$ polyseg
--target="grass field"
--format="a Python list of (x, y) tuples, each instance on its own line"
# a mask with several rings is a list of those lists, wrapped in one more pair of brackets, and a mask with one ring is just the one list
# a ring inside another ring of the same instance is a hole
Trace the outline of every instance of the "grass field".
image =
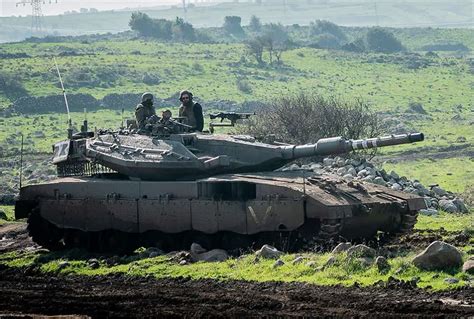
[[(468, 284), (469, 276), (459, 272), (440, 272), (422, 271), (413, 266), (411, 261), (418, 251), (400, 252), (399, 257), (389, 258), (390, 271), (382, 273), (377, 270), (376, 266), (364, 267), (354, 260), (348, 261), (344, 254), (337, 256), (335, 265), (327, 267), (322, 267), (332, 254), (324, 253), (285, 254), (281, 259), (286, 263), (282, 267), (273, 268), (274, 260), (265, 260), (255, 261), (255, 256), (250, 253), (238, 258), (232, 258), (225, 262), (215, 263), (199, 262), (182, 266), (173, 261), (169, 261), (169, 256), (162, 256), (137, 260), (136, 256), (121, 257), (118, 265), (112, 266), (106, 266), (105, 257), (91, 255), (79, 250), (70, 250), (52, 253), (11, 252), (0, 255), (0, 263), (12, 267), (22, 267), (33, 266), (44, 272), (87, 275), (89, 276), (121, 273), (132, 276), (153, 276), (157, 278), (182, 277), (195, 279), (210, 278), (221, 280), (278, 281), (288, 282), (295, 281), (313, 283), (321, 285), (332, 285), (339, 284), (347, 286), (351, 286), (357, 283), (363, 286), (372, 285), (380, 281), (386, 281), (391, 277), (408, 281), (418, 277), (418, 286), (436, 290), (452, 289)], [(442, 228), (451, 232), (465, 231), (472, 233), (474, 229), (472, 215), (456, 215), (443, 213), (436, 217), (421, 216), (415, 228), (419, 230), (436, 230)], [(88, 266), (87, 259), (94, 257), (100, 259), (100, 267), (96, 270)], [(460, 280), (458, 284), (448, 285), (443, 280), (449, 277), (454, 277)], [(298, 256), (302, 256), (305, 260), (298, 265), (291, 262)], [(67, 260), (69, 265), (61, 268), (60, 263)], [(467, 251), (470, 246), (458, 248)]]

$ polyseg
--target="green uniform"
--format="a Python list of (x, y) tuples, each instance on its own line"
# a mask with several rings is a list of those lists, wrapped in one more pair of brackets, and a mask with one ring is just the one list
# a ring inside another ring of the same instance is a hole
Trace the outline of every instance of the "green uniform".
[(153, 106), (146, 106), (142, 104), (138, 104), (135, 111), (136, 122), (137, 122), (138, 129), (144, 129), (148, 119), (152, 116), (156, 114), (155, 110)]

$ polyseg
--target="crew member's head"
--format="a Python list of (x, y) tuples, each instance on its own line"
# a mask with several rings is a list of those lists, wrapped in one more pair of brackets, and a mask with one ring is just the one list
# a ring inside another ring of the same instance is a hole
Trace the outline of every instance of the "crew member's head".
[(141, 100), (141, 104), (146, 105), (144, 106), (149, 106), (153, 105), (153, 95), (149, 92), (144, 92), (146, 93), (142, 94)]
[(187, 106), (192, 105), (193, 94), (190, 91), (184, 90), (180, 92), (180, 97), (179, 99), (184, 106)]

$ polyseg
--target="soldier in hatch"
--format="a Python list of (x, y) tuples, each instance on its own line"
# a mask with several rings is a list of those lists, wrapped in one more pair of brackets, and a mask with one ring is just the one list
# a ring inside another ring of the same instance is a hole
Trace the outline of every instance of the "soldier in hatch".
[(197, 131), (202, 132), (204, 126), (204, 122), (202, 108), (200, 104), (193, 102), (193, 94), (186, 90), (180, 92), (180, 97), (181, 105), (179, 108), (179, 117), (186, 117), (186, 124), (192, 127), (193, 130)]
[(141, 103), (136, 106), (135, 113), (136, 120), (138, 129), (141, 130), (145, 129), (146, 124), (151, 124), (158, 119), (156, 115), (155, 109), (153, 106), (153, 94), (147, 92), (142, 95), (141, 99)]

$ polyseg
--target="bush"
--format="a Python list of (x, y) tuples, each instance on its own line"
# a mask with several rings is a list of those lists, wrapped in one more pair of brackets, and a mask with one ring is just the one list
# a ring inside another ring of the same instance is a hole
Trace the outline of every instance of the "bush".
[(189, 23), (185, 22), (184, 19), (177, 17), (172, 26), (172, 36), (174, 40), (184, 42), (194, 42), (196, 39), (196, 35), (194, 27)]
[(389, 31), (379, 27), (375, 27), (370, 29), (367, 33), (366, 38), (367, 49), (371, 51), (386, 53), (390, 53), (402, 51), (404, 50), (404, 48), (400, 41)]
[(248, 125), (243, 128), (243, 133), (250, 134), (259, 137), (274, 135), (278, 141), (297, 144), (314, 143), (320, 138), (338, 136), (355, 139), (380, 135), (380, 131), (376, 114), (370, 111), (367, 104), (359, 99), (349, 102), (333, 97), (326, 98), (318, 95), (302, 93), (298, 95), (280, 98), (256, 111), (262, 116), (253, 117)]
[(329, 21), (322, 20), (318, 20), (315, 22), (311, 22), (310, 25), (309, 33), (310, 37), (313, 37), (325, 34), (331, 35), (340, 41), (344, 41), (348, 40), (346, 35), (338, 25)]
[(339, 39), (333, 35), (328, 33), (324, 33), (316, 37), (315, 41), (312, 46), (315, 47), (319, 48), (332, 49), (337, 49), (341, 47), (341, 45)]
[(254, 15), (252, 15), (250, 19), (249, 25), (249, 29), (254, 32), (260, 32), (262, 28), (262, 25), (260, 19)]
[(237, 79), (236, 85), (237, 83), (237, 88), (242, 92), (248, 94), (252, 93), (252, 89), (251, 84), (247, 81), (243, 79)]
[(225, 31), (231, 34), (236, 35), (240, 35), (244, 34), (244, 30), (242, 29), (241, 22), (241, 17), (237, 16), (226, 16), (224, 20), (224, 23), (223, 27)]
[(438, 44), (432, 44), (426, 45), (421, 48), (421, 50), (426, 51), (459, 51), (466, 52), (470, 51), (468, 47), (462, 43), (440, 43)]
[(0, 73), (0, 90), (8, 99), (13, 100), (24, 96), (28, 96), (29, 94), (20, 81), (19, 78), (11, 74), (5, 73)]

